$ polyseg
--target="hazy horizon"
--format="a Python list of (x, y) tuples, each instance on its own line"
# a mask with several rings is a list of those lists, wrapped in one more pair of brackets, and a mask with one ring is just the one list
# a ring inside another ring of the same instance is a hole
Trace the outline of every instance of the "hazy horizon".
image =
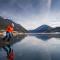
[(58, 26), (60, 26), (60, 0), (0, 0), (0, 16), (2, 16), (2, 17), (10, 19), (17, 23), (22, 25), (22, 26), (28, 30), (34, 29), (44, 24), (46, 24), (53, 27)]

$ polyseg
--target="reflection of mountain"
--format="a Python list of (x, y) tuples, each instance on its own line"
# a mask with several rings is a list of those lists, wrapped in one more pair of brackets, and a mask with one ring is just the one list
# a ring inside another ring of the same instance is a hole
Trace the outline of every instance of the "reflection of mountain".
[(39, 27), (34, 30), (30, 30), (29, 32), (36, 33), (48, 32), (52, 29), (50, 26), (46, 25), (43, 25)]
[(60, 32), (60, 27), (56, 27), (52, 29), (52, 32)]
[(35, 34), (37, 35), (33, 35), (40, 39), (44, 40), (45, 41), (50, 39), (51, 38), (60, 38), (60, 34)]
[(7, 19), (5, 19), (0, 16), (0, 30), (4, 30), (9, 23), (14, 23), (14, 26), (15, 24), (14, 30), (20, 32), (27, 32), (27, 30), (21, 26), (22, 25), (17, 24), (11, 20)]
[(51, 36), (46, 34), (45, 35), (43, 34), (36, 34), (35, 36), (40, 39), (41, 39), (45, 41), (51, 38)]

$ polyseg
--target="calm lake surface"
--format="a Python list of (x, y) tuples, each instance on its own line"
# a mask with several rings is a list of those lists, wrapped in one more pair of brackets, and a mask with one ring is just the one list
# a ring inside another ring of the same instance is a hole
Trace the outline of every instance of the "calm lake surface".
[[(11, 45), (13, 46), (11, 46), (14, 51), (15, 56), (15, 60), (60, 60), (60, 35), (43, 35), (37, 34), (39, 35), (28, 35), (23, 37), (22, 35), (22, 39), (19, 40), (17, 36), (17, 41), (13, 42), (15, 43)], [(1, 47), (0, 52), (0, 60), (7, 60), (6, 57), (6, 53)]]

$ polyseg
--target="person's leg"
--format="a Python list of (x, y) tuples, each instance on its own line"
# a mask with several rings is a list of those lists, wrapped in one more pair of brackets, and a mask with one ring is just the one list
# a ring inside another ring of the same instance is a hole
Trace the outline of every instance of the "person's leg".
[(8, 57), (9, 52), (7, 48), (3, 46), (4, 51), (6, 51)]
[(9, 57), (9, 53), (10, 54), (12, 49), (11, 49), (10, 45), (5, 46), (7, 47), (3, 46), (4, 51), (7, 53), (7, 59)]
[(8, 54), (9, 53), (11, 52), (11, 47), (12, 46), (8, 45), (7, 46), (9, 50)]
[(8, 40), (9, 36), (9, 34), (10, 33), (6, 32), (6, 36), (2, 39), (4, 40)]
[(13, 34), (11, 33), (9, 33), (9, 37), (7, 41), (12, 42), (13, 42)]
[(9, 32), (7, 32), (7, 36), (6, 40), (8, 41), (9, 37)]
[(9, 36), (7, 40), (8, 41), (12, 40), (11, 39), (11, 34), (9, 32)]
[(6, 40), (7, 36), (6, 36), (2, 38), (4, 39), (2, 40)]

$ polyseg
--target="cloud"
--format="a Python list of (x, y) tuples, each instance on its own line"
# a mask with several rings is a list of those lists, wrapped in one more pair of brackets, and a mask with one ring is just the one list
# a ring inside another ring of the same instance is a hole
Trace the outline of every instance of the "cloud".
[(53, 11), (60, 11), (60, 0), (52, 0), (51, 9)]
[[(51, 23), (56, 21), (57, 22), (58, 21), (59, 23), (60, 19), (60, 11), (57, 12), (57, 14), (55, 10), (52, 10), (52, 5), (54, 9), (55, 6), (56, 8), (56, 1), (48, 0), (0, 0), (0, 4), (1, 8), (0, 11), (0, 15), (4, 17), (4, 18), (8, 18), (11, 19), (16, 22), (20, 24), (26, 28), (27, 29), (34, 29), (43, 24), (47, 24), (52, 26), (53, 24)], [(54, 3), (53, 5), (51, 4)], [(58, 7), (58, 4), (57, 5)], [(59, 24), (58, 23), (58, 25), (59, 25)]]
[(51, 6), (52, 0), (48, 0), (48, 7), (50, 10)]

